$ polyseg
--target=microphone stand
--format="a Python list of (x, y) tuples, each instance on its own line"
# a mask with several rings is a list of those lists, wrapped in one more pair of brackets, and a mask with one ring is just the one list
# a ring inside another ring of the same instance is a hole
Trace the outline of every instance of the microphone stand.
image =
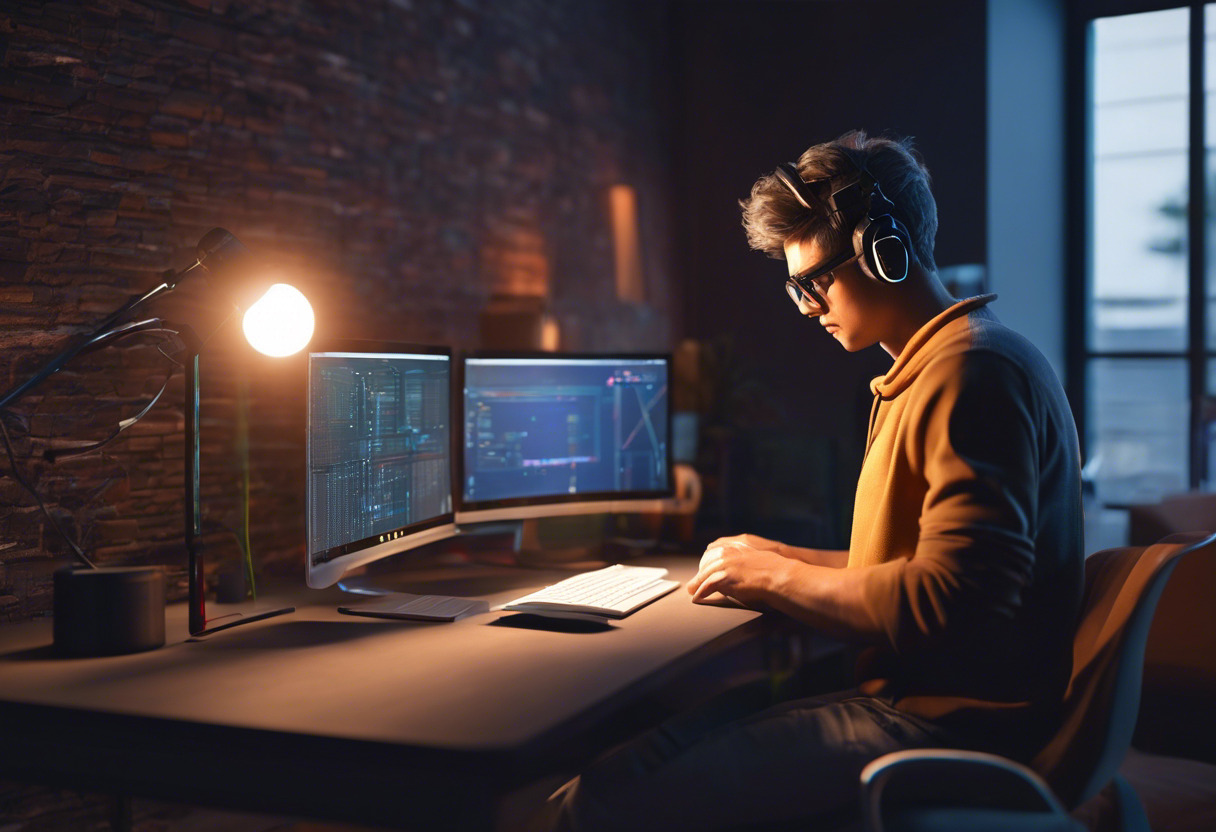
[[(202, 531), (201, 502), (199, 418), (200, 406), (199, 373), (199, 355), (202, 344), (190, 327), (175, 324), (168, 328), (159, 318), (123, 325), (122, 321), (136, 307), (161, 294), (175, 289), (185, 277), (202, 265), (200, 260), (179, 272), (167, 271), (161, 284), (146, 293), (133, 295), (94, 330), (43, 365), (33, 376), (0, 396), (0, 410), (60, 370), (74, 357), (105, 345), (109, 340), (150, 329), (172, 329), (184, 345), (185, 389), (184, 413), (185, 427), (185, 541), (188, 558), (189, 631), (191, 636), (201, 636), (294, 611), (293, 606), (255, 614), (224, 624), (208, 628), (205, 607), (204, 559), (200, 541)], [(91, 569), (97, 569), (93, 563), (81, 554), (80, 559)]]
[(197, 262), (191, 266), (179, 272), (169, 271), (165, 273), (163, 282), (145, 294), (130, 296), (126, 303), (108, 317), (91, 333), (62, 352), (46, 364), (27, 380), (8, 391), (0, 399), (0, 410), (6, 408), (9, 404), (59, 370), (74, 357), (90, 348), (98, 347), (113, 334), (123, 334), (114, 328), (129, 313), (137, 306), (164, 292), (171, 291), (179, 284), (181, 280), (201, 264)]

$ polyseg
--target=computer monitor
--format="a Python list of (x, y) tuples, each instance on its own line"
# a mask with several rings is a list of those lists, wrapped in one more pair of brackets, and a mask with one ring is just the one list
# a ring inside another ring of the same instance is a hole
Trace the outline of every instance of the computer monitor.
[(670, 357), (666, 355), (602, 355), (474, 353), (461, 361), (462, 446), (457, 456), (456, 520), (457, 524), (571, 514), (661, 510), (673, 491), (670, 438)]
[(447, 348), (364, 341), (343, 341), (319, 345), (308, 354), (307, 484), (307, 584), (312, 587), (330, 586), (355, 567), (456, 533), (452, 502), (451, 351)]

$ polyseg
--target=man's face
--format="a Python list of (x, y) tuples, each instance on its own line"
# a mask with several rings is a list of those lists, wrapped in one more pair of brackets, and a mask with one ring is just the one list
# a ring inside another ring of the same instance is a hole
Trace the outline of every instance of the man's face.
[[(799, 304), (800, 310), (808, 317), (818, 317), (821, 325), (849, 351), (856, 351), (877, 343), (883, 331), (882, 324), (884, 307), (878, 282), (868, 277), (855, 259), (833, 270), (831, 281), (824, 294), (827, 310), (824, 314), (806, 304)], [(830, 261), (840, 253), (821, 248), (814, 240), (803, 240), (798, 242), (787, 242), (784, 248), (790, 276), (805, 274)]]

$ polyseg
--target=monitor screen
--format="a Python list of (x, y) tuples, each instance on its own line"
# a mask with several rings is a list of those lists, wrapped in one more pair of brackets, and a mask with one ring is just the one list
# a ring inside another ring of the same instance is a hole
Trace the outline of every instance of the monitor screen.
[(307, 584), (316, 587), (332, 585), (351, 568), (455, 533), (451, 491), (451, 354), (449, 349), (377, 342), (336, 342), (310, 352), (308, 366), (307, 488)]
[(462, 447), (458, 457), (457, 522), (521, 518), (559, 514), (658, 509), (662, 498), (672, 495), (669, 402), (669, 356), (659, 355), (582, 356), (551, 354), (473, 354), (462, 360)]

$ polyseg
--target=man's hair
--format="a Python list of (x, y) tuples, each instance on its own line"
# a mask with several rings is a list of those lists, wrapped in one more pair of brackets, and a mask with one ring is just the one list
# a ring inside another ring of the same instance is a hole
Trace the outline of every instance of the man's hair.
[[(878, 182), (883, 194), (894, 204), (893, 215), (908, 229), (911, 239), (913, 260), (928, 272), (936, 272), (933, 252), (938, 223), (935, 200), (930, 189), (930, 175), (911, 139), (869, 138), (864, 131), (853, 130), (832, 141), (812, 146), (801, 155), (796, 166), (804, 181), (831, 180), (811, 185), (824, 200), (835, 190), (857, 180), (863, 169)], [(787, 241), (811, 240), (831, 252), (851, 249), (851, 234), (859, 218), (850, 217), (837, 229), (823, 213), (806, 209), (773, 173), (756, 180), (749, 197), (740, 201), (743, 212), (743, 222), (750, 246), (776, 259), (784, 259), (784, 246)]]

